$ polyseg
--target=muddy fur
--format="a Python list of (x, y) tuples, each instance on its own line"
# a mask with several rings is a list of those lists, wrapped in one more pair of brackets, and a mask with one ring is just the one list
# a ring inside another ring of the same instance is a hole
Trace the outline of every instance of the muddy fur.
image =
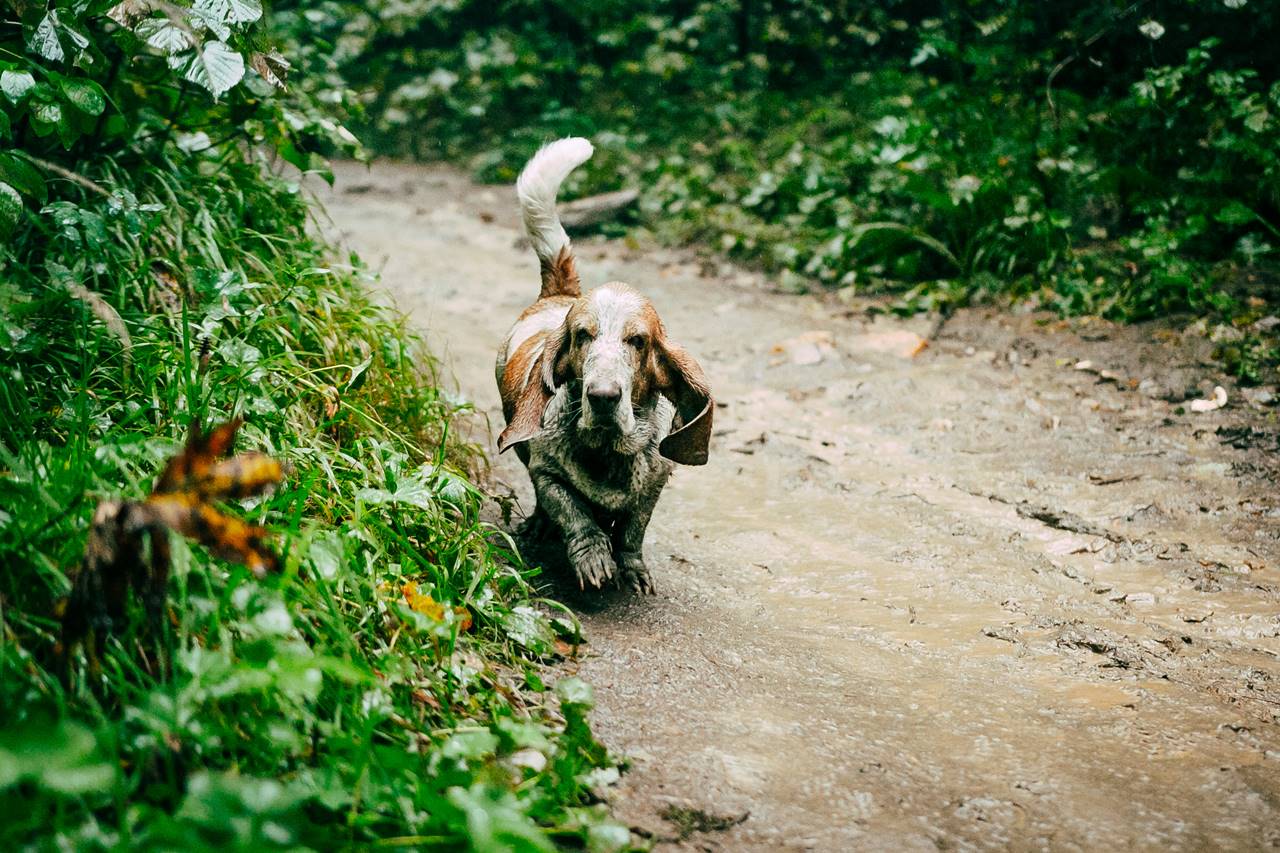
[(654, 592), (642, 555), (643, 537), (653, 510), (675, 464), (661, 455), (658, 447), (670, 431), (675, 414), (674, 404), (657, 395), (647, 407), (635, 411), (637, 430), (624, 437), (606, 430), (581, 430), (575, 383), (567, 383), (556, 392), (545, 410), (542, 434), (528, 443), (527, 467), (537, 496), (539, 510), (548, 514), (564, 538), (567, 554), (582, 586), (601, 587), (611, 580), (642, 593)]
[(507, 424), (498, 440), (499, 452), (514, 447), (527, 467), (537, 496), (536, 518), (544, 518), (560, 532), (580, 588), (600, 589), (611, 582), (646, 594), (654, 591), (641, 554), (644, 534), (655, 505), (676, 463), (699, 465), (706, 463), (713, 411), (710, 389), (700, 366), (681, 346), (669, 340), (655, 308), (648, 299), (624, 282), (612, 282), (583, 295), (571, 246), (555, 212), (555, 194), (565, 175), (592, 153), (587, 140), (569, 138), (545, 147), (527, 164), (516, 185), (528, 234), (542, 265), (542, 287), (538, 300), (518, 317), (499, 351), (495, 371)]

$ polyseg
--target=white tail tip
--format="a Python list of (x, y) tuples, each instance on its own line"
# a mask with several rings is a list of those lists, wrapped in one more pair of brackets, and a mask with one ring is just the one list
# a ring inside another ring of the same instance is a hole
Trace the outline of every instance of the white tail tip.
[(587, 139), (579, 137), (568, 137), (548, 144), (541, 148), (524, 168), (516, 182), (516, 190), (528, 234), (539, 259), (552, 260), (570, 242), (562, 226), (555, 208), (557, 193), (561, 184), (572, 171), (591, 157), (594, 149)]

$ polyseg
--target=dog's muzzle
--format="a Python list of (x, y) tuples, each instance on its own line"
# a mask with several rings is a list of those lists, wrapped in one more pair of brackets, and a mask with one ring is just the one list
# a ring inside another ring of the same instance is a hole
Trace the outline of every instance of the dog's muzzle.
[(635, 421), (629, 397), (624, 391), (623, 384), (615, 380), (597, 380), (585, 384), (582, 393), (583, 401), (581, 427), (588, 430), (610, 432), (625, 436), (635, 428)]
[(586, 400), (594, 415), (602, 419), (610, 419), (620, 402), (622, 395), (622, 389), (620, 383), (614, 382), (598, 382), (587, 385), (585, 389)]

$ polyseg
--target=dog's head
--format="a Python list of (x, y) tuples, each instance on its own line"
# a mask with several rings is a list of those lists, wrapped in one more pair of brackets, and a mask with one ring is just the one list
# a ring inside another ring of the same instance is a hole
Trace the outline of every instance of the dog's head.
[(662, 323), (650, 301), (627, 285), (612, 282), (574, 300), (561, 326), (548, 334), (535, 375), (531, 375), (498, 442), (500, 451), (538, 435), (544, 408), (559, 387), (567, 385), (571, 404), (579, 406), (578, 428), (591, 445), (625, 446), (638, 427), (637, 413), (650, 411), (662, 394), (676, 406), (676, 423), (659, 448), (662, 455), (680, 464), (699, 465), (707, 461), (713, 405), (702, 367), (681, 347), (667, 338)]

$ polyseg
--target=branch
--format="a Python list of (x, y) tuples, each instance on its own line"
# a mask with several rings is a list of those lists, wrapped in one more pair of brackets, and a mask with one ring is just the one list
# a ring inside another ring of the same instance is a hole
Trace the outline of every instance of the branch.
[(41, 168), (73, 182), (89, 190), (108, 198), (112, 196), (111, 192), (99, 184), (86, 177), (57, 164), (35, 157), (27, 156), (30, 161)]

